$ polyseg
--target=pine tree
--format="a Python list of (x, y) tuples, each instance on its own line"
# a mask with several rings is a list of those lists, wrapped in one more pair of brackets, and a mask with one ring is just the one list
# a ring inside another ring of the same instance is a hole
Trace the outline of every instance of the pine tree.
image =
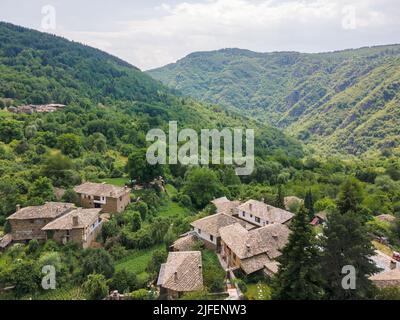
[(294, 218), (291, 224), (290, 228), (292, 232), (289, 237), (288, 243), (282, 251), (282, 255), (277, 259), (280, 264), (279, 269), (273, 284), (274, 289), (273, 298), (283, 300), (311, 300), (320, 299), (323, 295), (323, 291), (322, 287), (323, 283), (321, 276), (319, 260), (320, 256), (320, 252), (316, 245), (316, 241), (312, 231), (312, 227), (309, 223), (308, 215), (306, 210), (303, 205), (299, 212)]
[(341, 187), (338, 198), (337, 205), (339, 212), (343, 214), (347, 212), (358, 212), (360, 208), (361, 203), (363, 199), (363, 196), (361, 184), (356, 178), (350, 178), (345, 181)]
[[(325, 280), (325, 286), (326, 298), (331, 299), (363, 299), (368, 298), (373, 288), (373, 284), (368, 278), (379, 270), (370, 258), (374, 253), (367, 231), (362, 219), (360, 212), (362, 197), (362, 189), (360, 184), (355, 178), (350, 178), (342, 185), (337, 203), (338, 211), (330, 214), (324, 233), (323, 247), (322, 268)], [(342, 281), (346, 274), (342, 272), (344, 266), (353, 266), (356, 273), (356, 278), (355, 289), (344, 289), (342, 285)]]
[(314, 203), (313, 196), (311, 190), (309, 190), (306, 194), (304, 202), (304, 205), (308, 212), (310, 218), (311, 220), (314, 216), (315, 212), (314, 207)]
[(279, 208), (283, 209), (285, 208), (284, 199), (284, 193), (283, 189), (281, 185), (279, 185), (278, 188), (278, 192), (276, 196), (275, 202), (275, 206)]
[[(349, 212), (342, 214), (338, 212), (330, 213), (324, 234), (325, 238), (322, 245), (323, 249), (322, 266), (322, 270), (325, 281), (325, 290), (327, 299), (363, 299), (368, 298), (373, 288), (372, 282), (368, 278), (379, 270), (370, 258), (374, 253), (368, 234), (365, 227), (362, 223), (359, 214)], [(356, 273), (356, 285), (355, 289), (344, 289), (341, 282), (347, 273), (342, 274), (343, 266), (354, 266)]]

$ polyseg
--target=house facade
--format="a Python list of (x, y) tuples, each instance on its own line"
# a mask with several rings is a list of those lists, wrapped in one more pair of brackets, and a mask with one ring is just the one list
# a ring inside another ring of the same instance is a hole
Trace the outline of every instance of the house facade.
[(242, 204), (237, 207), (237, 213), (239, 218), (261, 227), (271, 224), (287, 224), (293, 218), (294, 214), (288, 211), (278, 208), (272, 206), (260, 201), (254, 200), (249, 200)]
[(36, 240), (46, 240), (46, 233), (41, 229), (46, 225), (56, 219), (66, 214), (74, 209), (75, 205), (71, 203), (47, 202), (46, 204), (39, 206), (31, 206), (23, 208), (17, 205), (16, 212), (7, 218), (11, 226), (11, 233), (13, 241), (27, 241), (35, 239)]
[(43, 227), (43, 231), (46, 231), (46, 239), (52, 239), (57, 242), (62, 244), (66, 244), (71, 242), (79, 244), (82, 248), (88, 248), (95, 239), (101, 230), (102, 225), (102, 221), (100, 217), (100, 213), (103, 209), (85, 209), (79, 208), (55, 220)]
[(125, 210), (126, 207), (131, 201), (130, 197), (131, 189), (127, 187), (120, 187), (108, 184), (102, 183), (96, 183), (86, 182), (81, 185), (74, 188), (74, 190), (78, 195), (80, 199), (80, 203), (82, 207), (87, 208), (101, 208), (104, 213), (119, 213)]
[(221, 239), (219, 231), (222, 227), (228, 226), (237, 223), (242, 224), (244, 227), (253, 228), (253, 226), (249, 225), (244, 221), (230, 215), (223, 213), (217, 213), (195, 221), (191, 223), (192, 230), (196, 237), (203, 242), (205, 246), (209, 249), (215, 250), (219, 252), (221, 248)]
[(185, 252), (170, 252), (167, 259), (167, 262), (161, 265), (157, 283), (160, 290), (160, 299), (165, 300), (170, 300), (179, 299), (184, 293), (201, 290), (203, 289), (203, 281), (202, 262), (201, 251), (187, 251)]

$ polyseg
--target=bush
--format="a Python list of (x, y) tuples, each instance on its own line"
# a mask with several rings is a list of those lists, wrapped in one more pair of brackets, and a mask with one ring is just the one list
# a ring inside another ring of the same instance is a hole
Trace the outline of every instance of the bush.
[(110, 282), (110, 289), (113, 290), (117, 290), (121, 293), (131, 292), (139, 287), (139, 285), (137, 277), (135, 273), (126, 271), (127, 270), (121, 270), (116, 272)]
[(108, 252), (103, 249), (89, 249), (84, 252), (82, 263), (82, 272), (83, 276), (87, 276), (93, 273), (104, 275), (107, 278), (111, 278), (114, 273), (114, 262), (111, 256)]
[(107, 282), (103, 274), (90, 274), (87, 278), (83, 285), (83, 288), (86, 294), (90, 300), (101, 300), (105, 298), (108, 294), (109, 289), (107, 285)]
[(130, 295), (131, 299), (136, 300), (155, 300), (155, 293), (152, 291), (151, 291), (144, 289), (138, 289), (140, 290), (133, 291)]

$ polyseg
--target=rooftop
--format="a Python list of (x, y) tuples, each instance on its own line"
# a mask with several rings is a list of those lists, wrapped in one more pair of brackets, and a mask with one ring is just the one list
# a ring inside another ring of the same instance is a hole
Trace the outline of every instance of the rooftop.
[(119, 187), (114, 185), (102, 183), (98, 183), (86, 182), (76, 187), (75, 186), (74, 191), (77, 193), (89, 195), (108, 197), (119, 197), (127, 193), (131, 193), (131, 189), (126, 187)]
[(161, 265), (159, 276), (157, 284), (165, 288), (179, 292), (187, 292), (201, 290), (203, 287), (202, 262), (201, 251), (186, 251), (184, 252), (170, 252), (166, 263)]
[(18, 210), (13, 214), (6, 219), (11, 220), (15, 220), (36, 219), (53, 219), (58, 217), (62, 215), (75, 208), (75, 205), (71, 203), (51, 202), (47, 202), (46, 204), (39, 206), (31, 206), (23, 208)]
[(217, 213), (195, 221), (191, 223), (191, 226), (197, 229), (199, 229), (211, 235), (218, 237), (220, 228), (231, 225), (236, 223), (240, 223), (244, 228), (250, 228), (249, 224), (239, 219), (224, 213)]
[[(63, 216), (62, 216), (46, 225), (42, 230), (65, 230), (80, 229), (85, 228), (89, 226), (95, 222), (99, 217), (102, 209), (85, 209), (79, 208), (74, 210)], [(78, 219), (74, 222), (74, 219)]]
[(176, 240), (173, 244), (173, 246), (174, 250), (179, 251), (188, 251), (192, 250), (197, 241), (197, 238), (192, 234), (188, 234)]
[(278, 224), (272, 224), (256, 229), (248, 231), (239, 224), (238, 223), (225, 227), (224, 227), (219, 230), (222, 240), (240, 259), (245, 259), (264, 253), (266, 253), (269, 259), (274, 259), (280, 255), (280, 251), (287, 243), (290, 231), (286, 225)]
[(221, 213), (232, 214), (233, 209), (237, 208), (240, 204), (240, 201), (231, 201), (225, 197), (220, 197), (222, 198), (218, 198), (211, 201), (211, 203), (213, 203), (217, 209), (217, 213)]
[(294, 215), (294, 214), (285, 210), (271, 206), (260, 201), (254, 200), (249, 200), (237, 208), (241, 211), (244, 211), (252, 214), (255, 216), (265, 220), (271, 223), (284, 223), (290, 220)]

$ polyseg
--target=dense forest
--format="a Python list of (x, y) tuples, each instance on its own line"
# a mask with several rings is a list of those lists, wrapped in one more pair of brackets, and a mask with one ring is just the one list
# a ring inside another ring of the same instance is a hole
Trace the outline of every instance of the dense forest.
[[(5, 218), (14, 212), (17, 204), (22, 206), (37, 205), (56, 200), (57, 188), (67, 190), (60, 201), (77, 203), (77, 196), (71, 188), (83, 181), (106, 182), (123, 186), (138, 178), (145, 186), (161, 175), (165, 181), (165, 192), (155, 185), (131, 193), (133, 202), (122, 214), (113, 216), (104, 225), (98, 241), (99, 247), (84, 250), (72, 245), (61, 246), (50, 240), (42, 245), (33, 240), (25, 245), (15, 244), (0, 255), (0, 287), (15, 285), (12, 295), (0, 294), (0, 298), (77, 299), (101, 299), (111, 290), (129, 293), (133, 299), (155, 299), (150, 283), (154, 283), (161, 263), (165, 261), (168, 248), (177, 237), (190, 229), (190, 222), (216, 211), (209, 203), (214, 197), (226, 196), (231, 199), (258, 199), (279, 207), (283, 207), (283, 196), (295, 195), (307, 200), (307, 214), (324, 210), (333, 212), (354, 209), (367, 233), (377, 237), (387, 237), (392, 249), (400, 248), (399, 223), (384, 223), (375, 217), (381, 214), (400, 216), (400, 164), (396, 149), (386, 148), (378, 156), (361, 159), (318, 155), (297, 140), (248, 115), (240, 115), (237, 109), (226, 109), (218, 105), (197, 102), (191, 98), (176, 95), (173, 91), (131, 65), (98, 50), (50, 35), (0, 22), (0, 236), (8, 232), (10, 227)], [(170, 120), (178, 121), (179, 126), (198, 130), (205, 128), (242, 127), (255, 128), (256, 134), (255, 170), (250, 176), (237, 177), (229, 165), (188, 166), (177, 165), (151, 166), (145, 161), (146, 146), (146, 133), (153, 128), (166, 128)], [(202, 249), (206, 292), (200, 294), (219, 293), (223, 284), (224, 272), (212, 252)], [(65, 109), (52, 113), (14, 114), (7, 107), (33, 103), (62, 103), (68, 105)], [(60, 289), (52, 293), (44, 292), (40, 285), (41, 266), (50, 264), (57, 266)], [(300, 207), (292, 207), (292, 211), (304, 217)], [(349, 197), (352, 207), (342, 209)], [(279, 289), (274, 294), (279, 297)]]
[(399, 128), (400, 120), (399, 111), (400, 95), (400, 45), (389, 45), (317, 54), (305, 54), (293, 52), (259, 53), (237, 49), (226, 49), (217, 51), (193, 53), (175, 63), (147, 72), (165, 84), (199, 100), (220, 104), (226, 108), (237, 110), (241, 113), (281, 127), (289, 134), (315, 146), (316, 150), (331, 154), (336, 153), (361, 155), (367, 153), (376, 153), (383, 149), (399, 147)]

